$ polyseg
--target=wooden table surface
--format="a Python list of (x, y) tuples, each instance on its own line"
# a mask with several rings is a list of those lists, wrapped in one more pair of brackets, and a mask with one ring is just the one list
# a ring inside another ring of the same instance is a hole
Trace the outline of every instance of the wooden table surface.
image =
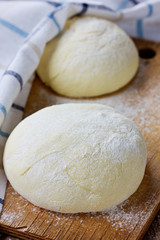
[[(143, 240), (160, 240), (160, 210), (157, 215), (149, 228), (144, 237)], [(15, 237), (8, 236), (4, 234), (0, 234), (0, 240), (20, 240), (17, 238), (13, 238)]]
[(142, 239), (145, 240), (160, 240), (160, 211), (159, 211), (151, 225), (146, 233), (144, 238)]
[[(155, 101), (159, 95), (159, 81), (160, 71), (159, 67), (160, 61), (160, 45), (155, 43), (147, 42), (140, 40), (135, 40), (137, 46), (141, 57), (140, 68), (135, 80), (131, 82), (128, 86), (117, 93), (112, 97), (112, 100), (117, 100), (114, 103), (118, 101), (117, 95), (121, 97), (122, 106), (129, 102), (129, 108), (125, 109), (139, 110), (138, 112), (134, 111), (134, 115), (132, 117), (135, 122), (140, 125), (140, 129), (144, 131), (149, 146), (148, 157), (148, 167), (146, 173), (146, 177), (143, 182), (142, 187), (129, 201), (131, 202), (126, 207), (130, 213), (130, 206), (134, 206), (137, 201), (135, 212), (131, 211), (133, 213), (132, 220), (130, 223), (134, 228), (130, 229), (128, 219), (126, 222), (126, 229), (127, 233), (123, 235), (124, 231), (117, 231), (113, 228), (110, 235), (97, 235), (94, 239), (99, 240), (103, 238), (107, 240), (107, 236), (109, 236), (114, 240), (116, 234), (121, 235), (122, 236), (115, 239), (122, 240), (130, 238), (139, 239), (144, 236), (143, 240), (160, 240), (160, 210), (157, 215), (156, 214), (159, 208), (159, 185), (160, 169), (159, 161), (160, 157), (159, 153), (158, 126), (157, 125), (159, 117), (159, 103)], [(16, 231), (14, 235), (18, 237), (26, 237), (25, 239), (28, 239), (28, 235), (30, 232), (30, 239), (32, 239), (34, 233), (43, 231), (44, 229), (38, 227), (38, 222), (40, 217), (44, 215), (48, 219), (52, 218), (47, 211), (38, 209), (32, 214), (33, 207), (28, 202), (26, 209), (29, 209), (30, 217), (27, 221), (24, 215), (28, 216), (26, 211), (14, 221), (9, 222), (10, 216), (6, 219), (4, 214), (10, 212), (10, 200), (12, 200), (12, 193), (14, 196), (14, 201), (17, 201), (18, 210), (14, 203), (11, 213), (15, 217), (24, 205), (23, 200), (15, 193), (11, 187), (9, 187), (7, 193), (1, 221), (1, 227), (7, 235), (9, 227), (11, 235), (13, 230)], [(59, 103), (66, 100), (60, 96), (54, 95), (51, 90), (43, 85), (37, 77), (34, 82), (26, 108), (26, 115), (25, 117), (38, 110), (46, 106)], [(44, 225), (48, 223), (50, 227), (46, 226), (49, 232), (44, 236), (55, 238), (55, 229), (59, 227), (63, 230), (65, 227), (64, 222), (66, 217), (63, 217), (61, 222), (55, 225), (53, 219), (51, 222), (51, 227), (49, 223), (44, 221)], [(148, 123), (152, 130), (152, 126), (152, 114), (152, 106), (154, 106), (153, 114), (156, 113), (157, 119), (155, 118), (154, 124), (158, 127), (152, 132), (152, 138), (155, 138), (152, 143), (149, 135), (148, 128), (144, 125)], [(76, 223), (82, 219), (86, 221), (85, 222), (80, 230), (85, 230), (87, 227), (86, 222), (91, 219), (84, 216), (79, 216), (82, 218), (72, 219)], [(7, 240), (18, 239), (1, 234), (0, 239)], [(106, 96), (97, 100), (98, 101), (105, 101), (106, 105), (111, 98)], [(106, 219), (102, 224), (109, 232), (110, 229), (109, 221), (107, 224)], [(71, 240), (77, 239), (78, 234), (76, 227), (75, 232), (77, 235), (69, 235)], [(134, 217), (137, 212), (137, 219), (134, 225), (133, 223)], [(37, 221), (34, 221), (34, 217), (39, 213), (39, 217)], [(73, 101), (72, 99), (67, 99), (67, 103)], [(34, 239), (37, 240), (39, 235), (35, 235)], [(152, 156), (155, 149), (157, 155)], [(156, 216), (152, 224), (150, 224), (155, 215)], [(62, 236), (55, 239), (63, 239), (63, 233)], [(94, 229), (89, 224), (90, 230)], [(127, 101), (123, 101), (125, 97), (127, 98)], [(147, 117), (151, 118), (146, 122)], [(23, 230), (24, 225), (27, 230)], [(40, 239), (43, 239), (44, 235), (42, 235)], [(133, 105), (139, 102), (139, 105)], [(87, 236), (83, 239), (89, 239)], [(57, 219), (55, 214), (53, 217)], [(68, 224), (68, 220), (66, 220), (66, 224)], [(153, 199), (156, 201), (149, 201)], [(152, 56), (153, 53), (157, 54)], [(141, 109), (142, 106), (145, 109)], [(27, 234), (26, 236), (22, 233)], [(146, 233), (145, 236), (142, 234)], [(143, 115), (145, 115), (145, 120)], [(42, 223), (44, 219), (42, 218)], [(33, 223), (28, 221), (33, 221)]]

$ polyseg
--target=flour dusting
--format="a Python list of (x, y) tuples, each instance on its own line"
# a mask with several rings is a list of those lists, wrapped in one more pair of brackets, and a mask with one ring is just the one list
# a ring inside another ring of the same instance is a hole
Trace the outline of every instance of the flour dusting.
[[(54, 104), (73, 103), (101, 103), (115, 108), (123, 114), (136, 122), (136, 123), (145, 137), (148, 148), (152, 145), (160, 134), (160, 128), (158, 125), (158, 119), (160, 119), (160, 113), (159, 109), (160, 97), (159, 91), (160, 87), (160, 83), (159, 79), (160, 71), (155, 73), (155, 76), (144, 77), (145, 73), (145, 62), (140, 64), (140, 70), (135, 80), (132, 82), (125, 88), (113, 94), (104, 96), (98, 98), (80, 99), (76, 99), (66, 98), (53, 93), (42, 86), (34, 90), (37, 97), (39, 101), (32, 102), (32, 109), (28, 110), (27, 114), (29, 115), (43, 107), (49, 106)], [(79, 224), (85, 228), (86, 219), (94, 219), (96, 223), (100, 225), (103, 224), (108, 224), (113, 230), (122, 232), (126, 230), (130, 232), (134, 229), (137, 224), (143, 225), (143, 221), (146, 223), (157, 202), (157, 197), (154, 191), (155, 189), (151, 186), (148, 192), (144, 194), (143, 201), (139, 203), (130, 202), (130, 199), (117, 206), (115, 206), (108, 210), (98, 213), (74, 214), (62, 214), (40, 209), (37, 207), (31, 207), (31, 213), (36, 215), (41, 212), (46, 216), (45, 224), (48, 225), (48, 230), (54, 228), (57, 232), (61, 229), (71, 225), (73, 221), (78, 221)], [(11, 192), (15, 201), (16, 206), (13, 210), (9, 209), (2, 214), (1, 221), (7, 222), (7, 224), (12, 224), (16, 221), (21, 221), (27, 212), (26, 204), (29, 203), (13, 191)], [(150, 64), (146, 62), (148, 70)], [(91, 228), (86, 231), (92, 231), (92, 228)], [(19, 205), (20, 200), (23, 204)], [(133, 199), (136, 201), (136, 197)], [(152, 66), (153, 68), (154, 62)]]
[(120, 91), (116, 92), (112, 94), (100, 97), (94, 98), (84, 98), (78, 99), (68, 98), (55, 94), (51, 91), (46, 92), (46, 89), (42, 87), (38, 88), (36, 93), (38, 97), (39, 94), (39, 102), (32, 102), (32, 112), (29, 112), (29, 114), (38, 110), (43, 107), (52, 105), (68, 103), (98, 103), (107, 105), (115, 108), (123, 114), (131, 119), (137, 124), (145, 138), (149, 135), (150, 139), (149, 139), (152, 144), (153, 139), (152, 135), (156, 134), (158, 136), (160, 133), (160, 129), (157, 124), (157, 120), (160, 119), (160, 113), (159, 109), (160, 97), (159, 91), (160, 87), (159, 75), (160, 73), (154, 73), (158, 75), (144, 78), (145, 72), (145, 67), (149, 68), (149, 64), (145, 66), (146, 62), (140, 64), (140, 70), (137, 75), (135, 80), (131, 82), (128, 86)]
[[(132, 201), (129, 199), (118, 205), (106, 210), (102, 212), (94, 213), (67, 214), (57, 213), (52, 211), (48, 211), (35, 206), (31, 204), (26, 200), (14, 191), (10, 185), (9, 187), (10, 193), (14, 200), (15, 206), (2, 213), (1, 218), (1, 222), (16, 228), (20, 226), (22, 231), (26, 231), (32, 223), (32, 231), (37, 231), (38, 226), (40, 221), (48, 230), (48, 232), (53, 231), (57, 234), (63, 229), (68, 229), (74, 223), (80, 226), (87, 232), (92, 232), (92, 226), (88, 228), (86, 223), (89, 221), (92, 225), (93, 221), (97, 228), (101, 226), (106, 226), (114, 232), (116, 231), (120, 234), (124, 232), (132, 232), (137, 224), (143, 224), (150, 215), (150, 212), (153, 211), (153, 208), (156, 202), (156, 194), (154, 193), (150, 194), (150, 188), (148, 189), (148, 193), (145, 197), (145, 201), (139, 202), (137, 196), (133, 197)], [(28, 225), (25, 225), (25, 219), (27, 215), (27, 219), (32, 218), (33, 222), (28, 223)], [(33, 220), (38, 217), (36, 216), (40, 217), (35, 221)], [(118, 240), (121, 238), (113, 238)], [(145, 202), (145, 207), (143, 206)]]

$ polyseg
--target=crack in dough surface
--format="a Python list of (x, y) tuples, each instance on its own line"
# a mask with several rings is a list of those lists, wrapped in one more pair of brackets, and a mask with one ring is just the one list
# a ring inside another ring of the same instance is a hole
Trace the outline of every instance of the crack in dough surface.
[[(63, 104), (45, 108), (35, 113), (22, 121), (14, 130), (11, 134), (7, 142), (4, 155), (4, 166), (6, 174), (10, 182), (17, 192), (34, 204), (50, 210), (59, 211), (68, 213), (101, 211), (107, 208), (122, 202), (135, 192), (143, 179), (146, 163), (146, 147), (143, 137), (135, 124), (130, 120), (122, 115), (117, 111), (104, 105), (96, 104)], [(43, 132), (41, 130), (43, 125)]]

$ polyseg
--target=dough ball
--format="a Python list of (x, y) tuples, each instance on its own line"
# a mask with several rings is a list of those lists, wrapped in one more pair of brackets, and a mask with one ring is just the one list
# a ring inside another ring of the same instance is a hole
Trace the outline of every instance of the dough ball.
[(125, 117), (115, 110), (104, 105), (94, 104), (65, 104), (45, 108), (35, 113), (24, 120), (17, 126), (10, 136), (7, 142), (4, 155), (4, 166), (7, 177), (15, 190), (32, 203), (43, 208), (65, 213), (90, 212), (100, 211), (112, 206), (120, 203), (126, 199), (137, 190), (143, 178), (146, 164), (146, 148), (144, 140), (138, 128), (132, 121)]
[(81, 18), (75, 18), (68, 21), (63, 32), (54, 39), (48, 43), (45, 49), (38, 68), (37, 71), (41, 80), (47, 85), (60, 94), (73, 97), (85, 97), (96, 96), (108, 93), (110, 93), (119, 89), (125, 85), (132, 79), (136, 72), (139, 64), (138, 52), (133, 42), (125, 32), (113, 23), (106, 20), (93, 17), (85, 17)]

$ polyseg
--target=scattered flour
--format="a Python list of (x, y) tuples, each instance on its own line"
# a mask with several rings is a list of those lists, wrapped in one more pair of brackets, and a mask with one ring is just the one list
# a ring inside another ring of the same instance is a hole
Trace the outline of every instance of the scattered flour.
[[(50, 91), (48, 93), (44, 87), (35, 90), (39, 101), (32, 103), (32, 109), (27, 114), (37, 111), (43, 107), (55, 104), (88, 102), (89, 103), (99, 103), (108, 105), (114, 107), (122, 113), (136, 122), (147, 141), (148, 148), (155, 140), (154, 136), (160, 135), (160, 128), (158, 125), (158, 119), (160, 119), (160, 113), (159, 109), (160, 97), (159, 91), (160, 87), (160, 82), (157, 77), (150, 77), (150, 79), (144, 79), (143, 75), (144, 71), (140, 71), (136, 79), (125, 88), (122, 90), (110, 95), (103, 96), (98, 98), (82, 99), (72, 99), (59, 96)], [(56, 226), (57, 231), (63, 226), (67, 224), (70, 225), (75, 218), (80, 224), (85, 226), (85, 220), (88, 218), (93, 219), (100, 224), (104, 224), (104, 221), (110, 224), (115, 231), (125, 231), (126, 228), (129, 231), (133, 230), (136, 224), (141, 223), (142, 225), (143, 219), (145, 222), (150, 215), (150, 210), (153, 210), (153, 206), (156, 201), (156, 197), (153, 191), (144, 201), (145, 207), (139, 204), (129, 205), (129, 200), (127, 200), (121, 204), (101, 213), (73, 214), (62, 214), (43, 210), (44, 214), (46, 214), (46, 224), (48, 224), (48, 229)], [(25, 208), (27, 202), (23, 198), (18, 196), (15, 200), (16, 207), (12, 210), (5, 211), (5, 213), (2, 213), (1, 220), (10, 224), (17, 220), (22, 220), (27, 210)], [(31, 208), (34, 215), (42, 211), (36, 207)], [(24, 205), (18, 206), (20, 197)], [(13, 190), (12, 193), (14, 199), (17, 195)]]
[(9, 185), (10, 192), (15, 200), (15, 207), (10, 208), (1, 215), (1, 222), (2, 222), (13, 227), (21, 226), (21, 231), (26, 231), (30, 226), (30, 224), (27, 225), (23, 224), (26, 215), (30, 215), (31, 219), (35, 219), (39, 216), (38, 222), (32, 222), (32, 231), (36, 232), (39, 227), (43, 224), (49, 233), (53, 231), (58, 234), (63, 229), (69, 229), (73, 222), (75, 222), (85, 230), (89, 232), (93, 231), (92, 227), (88, 228), (88, 222), (96, 224), (97, 229), (101, 226), (108, 226), (109, 229), (115, 232), (115, 231), (119, 233), (127, 232), (129, 233), (134, 230), (135, 226), (138, 224), (140, 225), (147, 220), (150, 215), (150, 213), (155, 205), (157, 196), (154, 193), (150, 194), (150, 192), (145, 196), (145, 200), (140, 203), (135, 196), (131, 204), (130, 199), (125, 201), (121, 204), (113, 207), (105, 211), (97, 213), (67, 214), (63, 214), (45, 210), (30, 204), (22, 197), (17, 194)]
[[(158, 72), (157, 76), (145, 78), (144, 76), (145, 72), (144, 67), (145, 69), (145, 63), (141, 64), (140, 69), (142, 69), (138, 74), (135, 80), (131, 82), (131, 83), (121, 90), (112, 94), (106, 95), (100, 97), (90, 98), (81, 98), (77, 99), (71, 98), (67, 98), (56, 94), (50, 90), (46, 91), (46, 87), (42, 86), (37, 89), (35, 93), (37, 95), (38, 101), (36, 102), (32, 102), (32, 111), (27, 113), (30, 114), (42, 108), (42, 107), (49, 106), (54, 104), (75, 103), (98, 103), (108, 105), (115, 108), (123, 114), (133, 120), (137, 124), (145, 138), (147, 138), (147, 135), (152, 133), (152, 135), (160, 133), (160, 129), (157, 124), (158, 119), (160, 119), (160, 113), (159, 109), (160, 97), (159, 91), (160, 87), (160, 82), (158, 79)], [(150, 140), (152, 142), (152, 136)]]

